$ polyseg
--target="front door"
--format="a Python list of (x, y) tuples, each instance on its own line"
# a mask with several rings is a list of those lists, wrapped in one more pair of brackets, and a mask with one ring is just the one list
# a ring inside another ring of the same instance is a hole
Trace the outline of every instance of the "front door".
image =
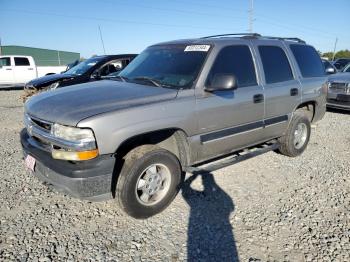
[(260, 140), (263, 127), (264, 109), (264, 92), (263, 88), (258, 82), (251, 47), (246, 44), (237, 44), (223, 47), (219, 52), (209, 72), (205, 85), (209, 86), (212, 79), (218, 74), (230, 74), (235, 76), (239, 87), (235, 90), (230, 90), (209, 92), (205, 92), (204, 89), (196, 89), (196, 107), (200, 145), (197, 162), (209, 159), (216, 156), (234, 151), (250, 144), (253, 144)]
[(14, 75), (13, 68), (11, 65), (11, 58), (9, 57), (1, 57), (0, 60), (0, 85), (4, 85), (5, 86), (14, 84)]

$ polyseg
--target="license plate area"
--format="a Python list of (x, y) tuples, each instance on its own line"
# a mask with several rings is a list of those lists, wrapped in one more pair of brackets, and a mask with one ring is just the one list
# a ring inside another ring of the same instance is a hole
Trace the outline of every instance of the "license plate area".
[(337, 100), (340, 101), (346, 102), (350, 102), (350, 93), (349, 95), (339, 94), (337, 96)]
[(29, 170), (33, 172), (34, 172), (35, 169), (36, 159), (30, 155), (27, 155), (25, 158), (25, 167)]

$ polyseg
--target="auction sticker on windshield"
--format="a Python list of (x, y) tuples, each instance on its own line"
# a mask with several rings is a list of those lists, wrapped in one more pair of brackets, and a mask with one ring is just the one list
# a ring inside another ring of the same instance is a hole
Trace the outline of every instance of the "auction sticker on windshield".
[(184, 51), (187, 52), (194, 51), (198, 51), (207, 52), (209, 50), (210, 46), (211, 45), (189, 45), (188, 47), (187, 45)]
[(30, 155), (27, 155), (25, 159), (25, 164), (26, 168), (33, 172), (34, 172), (35, 165), (36, 161), (35, 158)]

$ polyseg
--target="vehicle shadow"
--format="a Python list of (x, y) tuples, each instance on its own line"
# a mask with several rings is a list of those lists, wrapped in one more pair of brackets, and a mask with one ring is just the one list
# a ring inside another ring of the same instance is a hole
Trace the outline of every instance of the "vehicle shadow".
[(15, 91), (22, 90), (25, 88), (22, 86), (17, 86), (15, 87), (0, 87), (0, 91)]
[[(234, 211), (234, 204), (230, 196), (217, 185), (211, 173), (196, 173), (183, 182), (182, 193), (183, 197), (190, 207), (190, 214), (188, 227), (187, 256), (188, 261), (239, 261), (237, 250), (229, 218), (230, 214)], [(194, 190), (190, 184), (199, 176), (201, 176), (204, 189), (203, 191)]]
[(344, 110), (340, 109), (332, 108), (327, 107), (327, 112), (336, 113), (341, 114), (348, 115), (350, 114), (350, 110)]

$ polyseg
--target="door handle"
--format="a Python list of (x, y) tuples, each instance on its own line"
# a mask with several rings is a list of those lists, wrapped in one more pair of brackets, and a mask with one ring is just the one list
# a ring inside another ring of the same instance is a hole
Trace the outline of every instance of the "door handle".
[(290, 91), (290, 95), (293, 96), (297, 96), (299, 92), (298, 88), (292, 88)]
[(262, 94), (257, 94), (253, 96), (253, 99), (254, 103), (260, 103), (264, 101), (264, 95)]
[(28, 68), (28, 70), (33, 70), (33, 68)]
[(9, 71), (13, 69), (8, 68), (5, 70), (9, 70)]

